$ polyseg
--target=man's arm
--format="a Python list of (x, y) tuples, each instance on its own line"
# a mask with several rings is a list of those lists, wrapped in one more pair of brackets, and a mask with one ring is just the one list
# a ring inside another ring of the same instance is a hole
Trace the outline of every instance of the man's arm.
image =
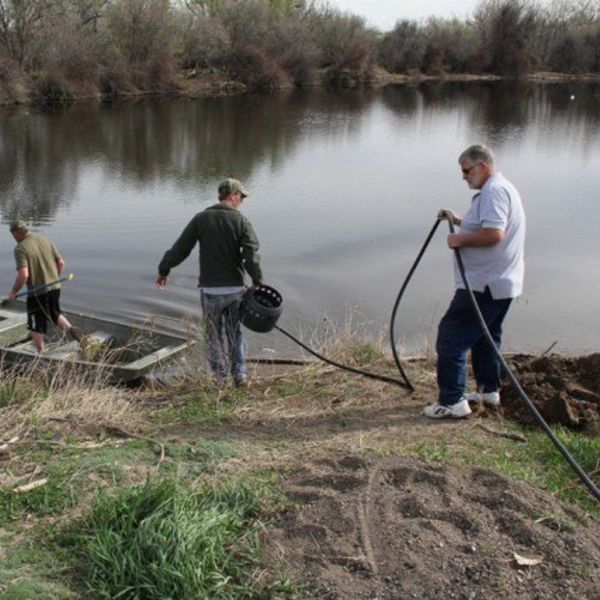
[(17, 275), (15, 279), (14, 283), (10, 291), (7, 296), (7, 299), (11, 301), (15, 299), (16, 295), (26, 283), (29, 277), (28, 267), (22, 267), (17, 270)]
[(50, 242), (51, 249), (55, 262), (57, 270), (58, 277), (60, 277), (65, 265), (65, 263), (56, 245), (52, 242)]
[(158, 266), (158, 276), (156, 280), (156, 285), (160, 288), (166, 287), (167, 279), (171, 269), (177, 266), (187, 258), (198, 241), (197, 236), (197, 231), (196, 216), (188, 224), (173, 246), (164, 255)]
[(447, 238), (448, 246), (453, 249), (464, 247), (487, 247), (496, 245), (503, 240), (505, 236), (505, 232), (499, 229), (487, 228), (483, 228), (479, 230), (471, 233), (459, 233), (449, 234)]

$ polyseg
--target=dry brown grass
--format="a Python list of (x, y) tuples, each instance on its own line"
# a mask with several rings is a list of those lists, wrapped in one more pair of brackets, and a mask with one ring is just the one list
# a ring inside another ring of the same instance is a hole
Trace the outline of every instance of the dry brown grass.
[(139, 391), (108, 385), (109, 372), (99, 367), (95, 372), (82, 372), (66, 364), (49, 366), (39, 361), (34, 361), (26, 366), (15, 368), (2, 368), (2, 395), (0, 413), (0, 435), (3, 440), (17, 436), (22, 439), (49, 428), (54, 429), (59, 423), (71, 432), (79, 432), (87, 437), (109, 429), (118, 429), (137, 431), (144, 428), (147, 422), (137, 409)]
[[(242, 449), (237, 456), (221, 462), (217, 476), (250, 472), (255, 469), (273, 470), (283, 473), (301, 466), (306, 457), (326, 459), (332, 455), (385, 453), (397, 451), (399, 443), (408, 444), (416, 441), (437, 439), (439, 432), (420, 416), (421, 410), (435, 388), (435, 375), (425, 367), (423, 360), (407, 364), (408, 373), (418, 388), (414, 394), (385, 383), (363, 378), (320, 363), (314, 365), (283, 367), (279, 365), (257, 365), (250, 389), (240, 394), (234, 391), (225, 391), (218, 401), (230, 404), (231, 410), (226, 420), (219, 423), (191, 423), (184, 425), (166, 425), (160, 435), (180, 443), (206, 436), (229, 440)], [(368, 368), (392, 376), (396, 366), (384, 358)]]
[[(205, 346), (200, 340), (180, 358), (176, 369), (167, 369), (138, 390), (109, 385), (110, 371), (102, 368), (84, 372), (66, 364), (57, 369), (37, 360), (20, 370), (4, 368), (0, 398), (0, 442), (15, 437), (35, 439), (49, 431), (61, 439), (67, 434), (79, 440), (130, 433), (160, 439), (170, 435), (184, 440), (188, 431), (202, 426), (202, 419), (190, 424), (178, 418), (176, 412), (206, 404), (206, 428), (218, 427), (250, 429), (274, 431), (312, 438), (321, 431), (332, 441), (338, 437), (338, 431), (333, 436), (330, 428), (346, 422), (379, 427), (398, 404), (400, 398), (410, 398), (405, 391), (388, 384), (343, 372), (320, 361), (297, 367), (274, 364), (255, 364), (249, 361), (250, 390), (240, 390), (230, 386), (216, 386), (206, 368)], [(357, 316), (350, 314), (340, 325), (324, 318), (319, 327), (303, 338), (319, 351), (339, 362), (388, 376), (396, 376), (395, 364), (384, 352), (387, 337), (382, 334), (374, 338), (365, 337), (366, 327), (359, 324)], [(409, 376), (417, 386), (435, 385), (425, 364), (410, 363)], [(201, 339), (201, 323), (190, 318), (183, 325), (191, 342)], [(155, 416), (163, 411), (173, 415), (172, 423), (164, 425), (160, 433), (156, 433)], [(101, 362), (109, 363), (118, 358), (112, 348), (92, 348), (105, 353)], [(358, 443), (353, 435), (345, 443), (362, 445), (364, 441), (362, 433)], [(211, 421), (211, 415), (220, 415), (220, 421)], [(134, 338), (130, 343), (133, 348), (137, 343)]]
[(348, 307), (342, 321), (336, 321), (325, 315), (319, 321), (317, 326), (310, 330), (302, 331), (297, 337), (317, 352), (339, 362), (347, 362), (353, 365), (376, 360), (382, 357), (387, 340), (387, 333), (381, 332), (375, 336), (369, 334), (369, 324), (364, 322), (360, 314), (353, 307)]

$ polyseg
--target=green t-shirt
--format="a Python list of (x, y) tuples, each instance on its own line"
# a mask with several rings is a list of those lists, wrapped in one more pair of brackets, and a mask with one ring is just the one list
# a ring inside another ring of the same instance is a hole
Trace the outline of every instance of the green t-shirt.
[[(14, 252), (17, 270), (27, 266), (29, 274), (27, 285), (29, 289), (46, 284), (59, 278), (58, 268), (57, 264), (62, 258), (55, 245), (44, 237), (29, 232), (24, 239), (16, 246)], [(61, 288), (60, 283), (44, 289), (43, 293), (51, 290)]]

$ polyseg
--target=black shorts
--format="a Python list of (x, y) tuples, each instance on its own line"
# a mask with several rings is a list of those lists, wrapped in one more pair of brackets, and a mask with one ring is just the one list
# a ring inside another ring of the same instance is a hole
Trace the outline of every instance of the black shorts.
[(42, 334), (46, 334), (49, 320), (56, 325), (61, 314), (60, 303), (60, 289), (56, 289), (37, 296), (28, 296), (27, 301), (28, 327), (31, 331)]

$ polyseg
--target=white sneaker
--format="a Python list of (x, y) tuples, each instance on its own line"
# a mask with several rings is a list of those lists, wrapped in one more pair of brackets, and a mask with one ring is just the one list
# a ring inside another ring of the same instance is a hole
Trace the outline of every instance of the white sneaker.
[(498, 391), (497, 391), (487, 393), (473, 392), (466, 394), (464, 398), (468, 401), (477, 403), (481, 404), (482, 402), (489, 406), (496, 407), (500, 405), (500, 395)]
[(437, 403), (426, 406), (423, 410), (424, 415), (431, 418), (444, 418), (448, 417), (459, 418), (463, 418), (467, 416), (472, 412), (467, 401), (464, 397), (455, 404), (446, 406)]

